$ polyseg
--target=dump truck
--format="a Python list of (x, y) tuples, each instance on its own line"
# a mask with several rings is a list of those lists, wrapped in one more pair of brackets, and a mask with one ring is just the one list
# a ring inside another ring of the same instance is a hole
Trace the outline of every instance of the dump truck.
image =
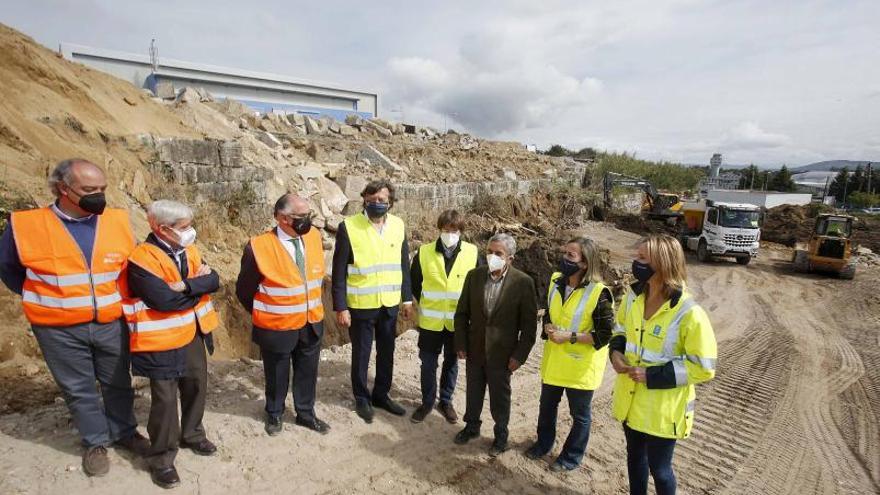
[(686, 202), (682, 205), (681, 212), (679, 240), (685, 249), (695, 251), (700, 261), (708, 261), (714, 256), (735, 258), (737, 263), (746, 265), (758, 255), (760, 236), (760, 222), (762, 214), (760, 207), (748, 204), (717, 202), (705, 198), (694, 202)]
[(792, 262), (796, 271), (803, 272), (816, 272), (837, 273), (840, 278), (853, 279), (855, 274), (855, 261), (852, 256), (852, 245), (850, 239), (854, 217), (847, 215), (826, 213), (818, 215), (813, 231), (809, 240), (806, 244), (798, 244), (793, 255)]

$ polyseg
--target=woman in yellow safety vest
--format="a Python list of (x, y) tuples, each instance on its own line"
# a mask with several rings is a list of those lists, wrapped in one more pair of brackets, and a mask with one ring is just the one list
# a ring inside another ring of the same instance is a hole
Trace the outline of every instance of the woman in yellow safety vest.
[(546, 302), (544, 325), (545, 343), (541, 368), (542, 385), (536, 443), (525, 453), (528, 458), (539, 459), (552, 450), (556, 434), (557, 409), (563, 393), (567, 395), (573, 426), (559, 455), (550, 467), (552, 471), (574, 470), (582, 461), (589, 438), (591, 419), (591, 403), (593, 392), (601, 383), (608, 354), (607, 344), (614, 326), (613, 296), (601, 280), (599, 256), (597, 244), (585, 237), (571, 239), (562, 248), (563, 254), (556, 273), (551, 276)]
[(637, 282), (631, 286), (617, 315), (617, 323), (610, 343), (611, 361), (617, 376), (613, 393), (613, 416), (623, 424), (627, 445), (627, 464), (631, 494), (646, 494), (649, 471), (659, 495), (675, 494), (676, 480), (671, 464), (676, 440), (689, 436), (694, 417), (695, 385), (714, 378), (717, 353), (714, 333), (707, 314), (695, 301), (686, 288), (686, 271), (683, 251), (678, 241), (669, 235), (651, 235), (638, 241), (636, 258), (631, 265)]

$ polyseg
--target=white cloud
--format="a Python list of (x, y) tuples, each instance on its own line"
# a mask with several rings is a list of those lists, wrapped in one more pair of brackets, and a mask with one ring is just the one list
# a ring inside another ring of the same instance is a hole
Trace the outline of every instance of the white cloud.
[(756, 122), (743, 122), (725, 134), (719, 144), (722, 147), (737, 150), (753, 150), (771, 148), (776, 148), (788, 145), (791, 141), (790, 137), (782, 134), (772, 133), (762, 129)]

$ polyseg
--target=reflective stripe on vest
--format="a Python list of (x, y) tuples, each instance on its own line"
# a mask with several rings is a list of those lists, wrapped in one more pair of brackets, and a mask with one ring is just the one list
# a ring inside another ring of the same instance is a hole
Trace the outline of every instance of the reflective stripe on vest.
[[(130, 347), (132, 353), (164, 351), (181, 348), (191, 342), (198, 328), (204, 334), (208, 334), (219, 325), (219, 318), (209, 295), (202, 295), (194, 308), (176, 311), (162, 311), (151, 309), (141, 298), (129, 293), (122, 308), (130, 327)], [(182, 279), (176, 263), (166, 252), (159, 247), (150, 243), (142, 243), (131, 253), (130, 262), (167, 283), (180, 282)], [(194, 278), (201, 265), (201, 256), (195, 245), (186, 247), (188, 278)]]
[[(604, 346), (597, 350), (590, 344), (565, 342), (558, 344), (549, 339), (545, 341), (541, 367), (542, 382), (551, 385), (582, 390), (594, 390), (600, 386), (608, 356), (608, 347)], [(589, 333), (593, 328), (592, 314), (605, 287), (602, 283), (591, 282), (588, 286), (575, 288), (565, 301), (562, 296), (556, 282), (563, 276), (557, 272), (552, 275), (548, 290), (548, 312), (552, 323), (564, 332)]]
[(423, 244), (419, 249), (418, 257), (422, 275), (422, 290), (419, 302), (419, 316), (418, 323), (419, 327), (426, 330), (437, 331), (447, 330), (454, 331), (454, 315), (466, 275), (471, 270), (476, 267), (479, 253), (477, 247), (470, 243), (462, 242), (451, 269), (446, 274), (446, 260), (443, 253), (436, 250), (438, 241)]
[(254, 326), (262, 329), (280, 331), (298, 330), (308, 323), (317, 323), (323, 321), (324, 315), (322, 296), (324, 273), (323, 246), (319, 232), (314, 228), (299, 238), (303, 251), (305, 274), (301, 272), (290, 253), (281, 240), (274, 229), (253, 238), (250, 243), (258, 269), (262, 277), (253, 301), (252, 318)]
[(356, 214), (346, 218), (344, 222), (351, 246), (353, 259), (353, 264), (347, 265), (346, 298), (348, 306), (354, 309), (371, 309), (397, 306), (401, 301), (401, 289), (403, 278), (401, 253), (405, 239), (404, 223), (400, 218), (390, 214), (386, 216), (381, 235), (364, 214)]
[(10, 224), (21, 264), (25, 267), (25, 278), (22, 287), (22, 303), (25, 315), (32, 324), (47, 326), (68, 326), (93, 321), (108, 323), (122, 316), (121, 297), (117, 283), (125, 261), (135, 245), (126, 210), (108, 209), (96, 219), (92, 257), (88, 263), (79, 245), (51, 207), (12, 213)]

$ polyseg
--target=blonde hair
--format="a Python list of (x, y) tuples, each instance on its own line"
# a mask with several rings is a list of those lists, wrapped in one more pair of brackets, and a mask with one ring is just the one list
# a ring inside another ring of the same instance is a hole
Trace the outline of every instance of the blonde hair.
[(685, 289), (687, 274), (684, 253), (680, 243), (676, 238), (666, 234), (653, 234), (642, 238), (638, 241), (637, 246), (644, 245), (656, 276), (668, 295), (673, 291)]
[(599, 255), (599, 249), (597, 243), (587, 237), (581, 236), (570, 239), (566, 244), (578, 244), (580, 248), (581, 261), (587, 263), (586, 270), (583, 277), (583, 281), (596, 282), (603, 282), (601, 271), (601, 263)]

